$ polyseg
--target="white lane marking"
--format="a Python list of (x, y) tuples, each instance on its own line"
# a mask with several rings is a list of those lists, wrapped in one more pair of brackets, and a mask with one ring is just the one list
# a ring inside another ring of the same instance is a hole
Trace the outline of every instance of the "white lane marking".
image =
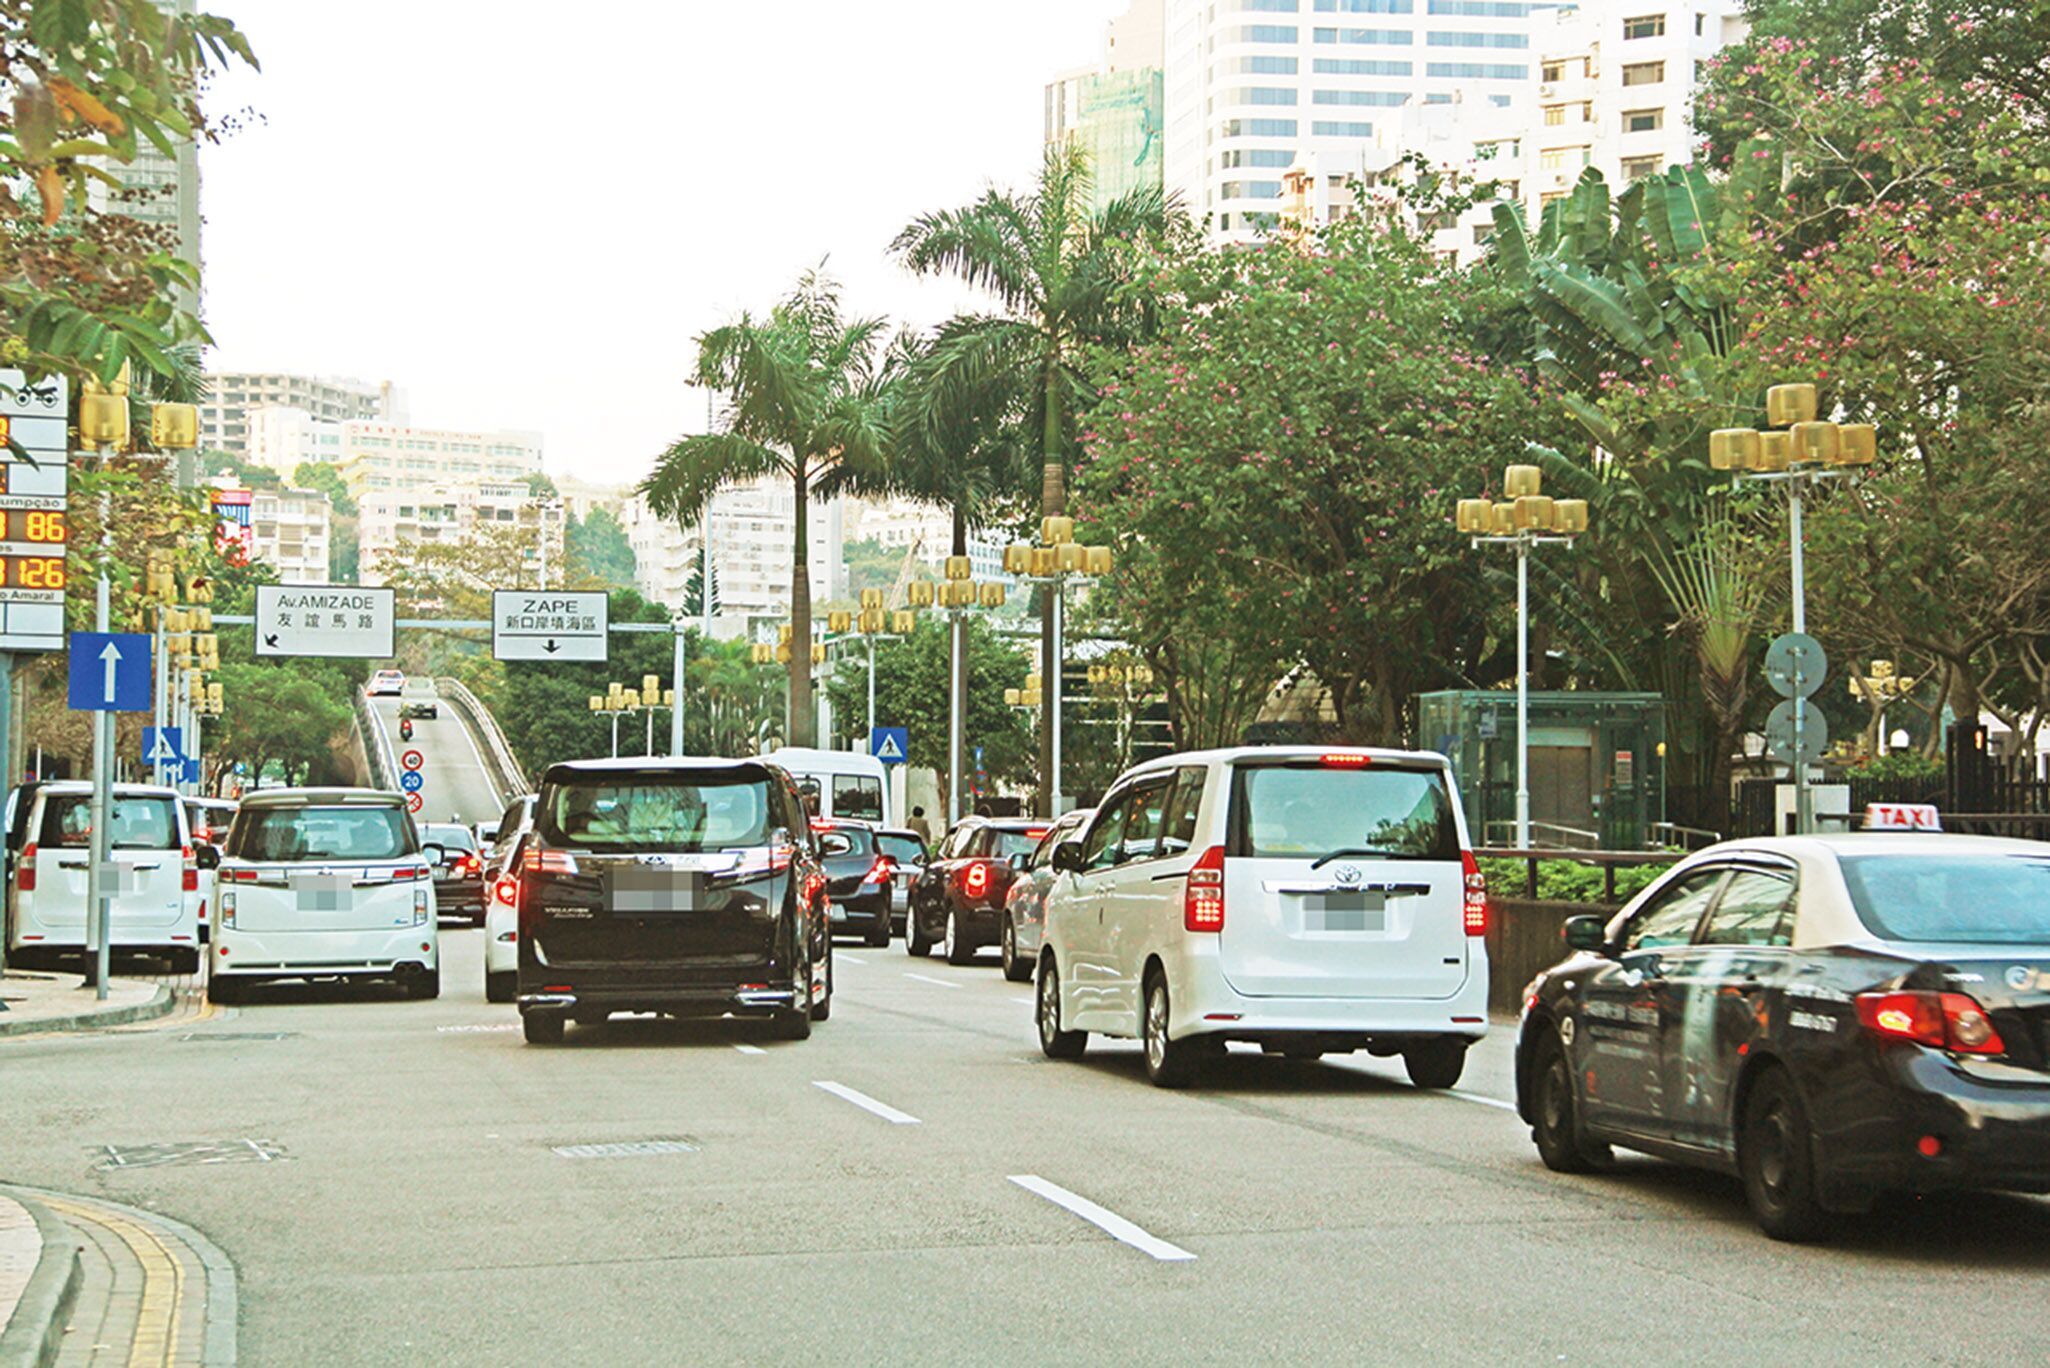
[(1028, 996), (1020, 996), (1012, 998), (1014, 1002), (1028, 1006), (1035, 1005), (1036, 1000), (1032, 997)]
[(833, 955), (837, 961), (860, 966), (865, 965), (867, 961), (845, 952), (836, 950)]
[(1036, 1175), (1009, 1175), (1008, 1180), (1058, 1205), (1101, 1229), (1118, 1241), (1125, 1243), (1160, 1261), (1193, 1261), (1197, 1256), (1171, 1243), (1150, 1234), (1135, 1224), (1095, 1203)]
[(833, 1081), (815, 1080), (814, 1085), (891, 1123), (899, 1125), (920, 1124), (918, 1119), (878, 1101), (858, 1091)]
[(949, 989), (958, 989), (961, 984), (906, 971), (905, 977)]
[(1460, 1090), (1448, 1089), (1445, 1094), (1459, 1099), (1514, 1113), (1518, 1110), (1515, 1103)]
[(438, 1033), (482, 1033), (509, 1032), (523, 1029), (521, 1023), (509, 1023), (442, 1025), (436, 1028)]
[(735, 1042), (732, 1047), (738, 1052), (749, 1055), (764, 1055), (768, 1052), (761, 1047), (746, 1043)]

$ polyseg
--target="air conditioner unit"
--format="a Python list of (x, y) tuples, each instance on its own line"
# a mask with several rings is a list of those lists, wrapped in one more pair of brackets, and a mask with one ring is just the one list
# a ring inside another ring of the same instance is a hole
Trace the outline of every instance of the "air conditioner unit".
[(1555, 86), (1551, 84), (1541, 84), (1539, 88), (1539, 95), (1549, 97), (1555, 93)]

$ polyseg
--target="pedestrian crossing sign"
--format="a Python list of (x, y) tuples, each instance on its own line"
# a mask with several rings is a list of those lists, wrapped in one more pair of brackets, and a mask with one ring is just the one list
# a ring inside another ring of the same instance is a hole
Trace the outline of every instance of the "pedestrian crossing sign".
[(885, 765), (900, 765), (906, 763), (908, 756), (908, 727), (872, 727), (869, 751), (871, 755)]

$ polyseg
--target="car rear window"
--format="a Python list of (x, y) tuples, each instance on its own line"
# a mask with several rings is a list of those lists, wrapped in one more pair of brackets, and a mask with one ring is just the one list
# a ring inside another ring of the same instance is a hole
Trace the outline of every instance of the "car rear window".
[(900, 863), (919, 863), (923, 861), (926, 853), (923, 844), (914, 837), (883, 834), (876, 837), (880, 851)]
[(849, 855), (872, 855), (875, 850), (873, 833), (868, 829), (850, 826), (832, 826), (817, 830), (822, 841), (828, 836), (843, 838), (850, 843), (847, 850), (841, 853)]
[(995, 858), (1007, 860), (1016, 854), (1028, 854), (1036, 850), (1050, 828), (1036, 827), (1026, 830), (1008, 830), (1000, 829), (993, 831), (993, 848), (991, 853)]
[(771, 808), (767, 775), (760, 772), (724, 774), (627, 773), (579, 776), (547, 786), (536, 804), (535, 825), (550, 846), (605, 852), (715, 850), (768, 844)]
[(1855, 909), (1864, 925), (1876, 935), (1889, 940), (2000, 945), (2050, 946), (2050, 857), (1979, 854), (1897, 854), (1844, 857), (1840, 863)]
[(1232, 854), (1256, 858), (1319, 859), (1342, 852), (1368, 858), (1459, 860), (1460, 846), (1450, 797), (1442, 770), (1386, 765), (1339, 766), (1312, 762), (1238, 765), (1234, 774), (1231, 818)]
[(350, 805), (268, 806), (242, 809), (232, 830), (227, 851), (228, 857), (253, 862), (293, 862), (335, 860), (385, 860), (402, 858), (417, 853), (412, 824), (399, 806), (356, 804)]
[(834, 775), (832, 779), (833, 815), (871, 821), (881, 821), (884, 815), (881, 784), (872, 776), (850, 775)]
[[(181, 845), (174, 800), (169, 798), (113, 796), (109, 808), (110, 844), (112, 849), (175, 849)], [(45, 801), (39, 844), (46, 847), (84, 848), (89, 845), (91, 828), (91, 794), (85, 794), (50, 795)]]
[(474, 851), (476, 847), (474, 834), (467, 828), (451, 824), (434, 824), (427, 827), (423, 834), (423, 840), (437, 843), (447, 849)]

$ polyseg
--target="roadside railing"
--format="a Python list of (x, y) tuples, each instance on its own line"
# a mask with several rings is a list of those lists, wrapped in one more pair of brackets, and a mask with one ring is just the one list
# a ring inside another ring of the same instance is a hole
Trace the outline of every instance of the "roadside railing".
[(363, 689), (359, 688), (354, 693), (355, 720), (369, 765), (371, 786), (376, 789), (392, 792), (399, 791), (397, 762), (388, 736)]
[(493, 782), (498, 791), (501, 805), (532, 791), (532, 785), (491, 713), (462, 682), (451, 677), (441, 677), (436, 680), (438, 694), (455, 705), (464, 724), (478, 740)]
[[(1599, 868), (1603, 871), (1604, 902), (1613, 905), (1621, 901), (1616, 895), (1615, 874), (1618, 869), (1651, 866), (1667, 866), (1678, 862), (1685, 855), (1670, 851), (1606, 851), (1592, 850), (1491, 848), (1474, 851), (1477, 858), (1523, 861), (1526, 869), (1525, 884), (1520, 896), (1533, 902), (1538, 899), (1539, 867), (1542, 862), (1567, 861)], [(1509, 891), (1491, 889), (1490, 893), (1505, 893)]]

